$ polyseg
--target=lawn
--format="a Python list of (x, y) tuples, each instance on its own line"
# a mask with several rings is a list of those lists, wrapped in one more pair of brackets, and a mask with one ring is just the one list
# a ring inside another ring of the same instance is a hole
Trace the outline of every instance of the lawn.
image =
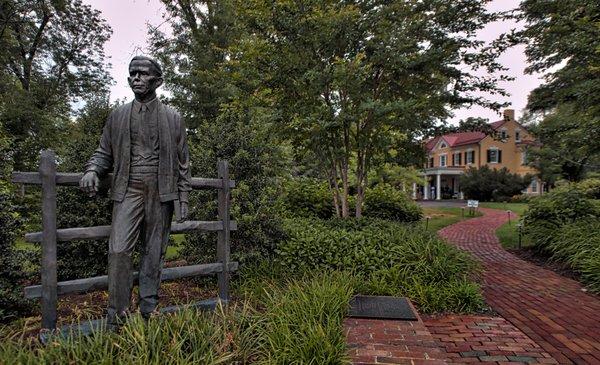
[(423, 224), (427, 226), (427, 230), (433, 231), (437, 231), (445, 227), (463, 220), (483, 215), (479, 212), (475, 212), (475, 215), (470, 215), (467, 209), (464, 210), (458, 207), (437, 207), (435, 208), (424, 208), (423, 211), (425, 217), (430, 217), (428, 224), (425, 222), (426, 218), (424, 218)]
[[(518, 231), (518, 216), (516, 219), (512, 213), (511, 216), (511, 220), (498, 228), (496, 234), (500, 242), (504, 248), (508, 248), (510, 249), (518, 247), (518, 240), (519, 236)], [(488, 208), (497, 209), (506, 211), (510, 210), (511, 212), (516, 213), (520, 218), (524, 213), (529, 205), (525, 203), (514, 203), (492, 202), (485, 202), (480, 204), (481, 207)], [(523, 237), (522, 246), (526, 246), (529, 245), (529, 241)]]

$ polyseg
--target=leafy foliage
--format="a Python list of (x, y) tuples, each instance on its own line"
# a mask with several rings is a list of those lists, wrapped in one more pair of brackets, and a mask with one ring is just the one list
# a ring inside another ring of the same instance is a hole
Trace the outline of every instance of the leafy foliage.
[(412, 222), (420, 220), (422, 216), (422, 212), (419, 206), (415, 203), (404, 193), (387, 184), (379, 184), (374, 187), (367, 189), (365, 196), (365, 215), (368, 217), (373, 217), (403, 222)]
[[(231, 215), (238, 223), (238, 231), (232, 232), (231, 239), (232, 253), (239, 261), (271, 253), (275, 244), (282, 236), (281, 223), (278, 212), (277, 199), (279, 195), (277, 184), (277, 176), (281, 176), (282, 166), (286, 161), (282, 158), (278, 158), (281, 152), (278, 146), (269, 142), (262, 124), (262, 116), (259, 111), (250, 111), (244, 108), (231, 105), (219, 115), (218, 119), (190, 136), (189, 141), (193, 176), (210, 177), (217, 177), (216, 165), (218, 160), (228, 160), (230, 167), (230, 178), (236, 180), (236, 187), (232, 191)], [(214, 261), (216, 238), (214, 233), (186, 234), (182, 255), (193, 261)], [(216, 191), (194, 192), (191, 196), (190, 206), (191, 210), (191, 219), (208, 220), (217, 220)]]
[(286, 220), (286, 227), (290, 237), (278, 245), (273, 262), (275, 266), (279, 265), (290, 275), (294, 273), (343, 271), (348, 270), (356, 275), (355, 287), (357, 292), (370, 294), (409, 296), (423, 312), (452, 311), (473, 311), (481, 308), (483, 302), (477, 286), (468, 279), (476, 272), (476, 264), (468, 255), (444, 243), (433, 233), (424, 232), (420, 226), (409, 226), (382, 220), (363, 218), (359, 220), (335, 220), (323, 221), (315, 219), (300, 219)]
[[(59, 166), (60, 170), (66, 172), (73, 172), (82, 171), (86, 162), (97, 147), (100, 139), (101, 132), (110, 112), (116, 106), (110, 104), (106, 98), (101, 96), (97, 98), (89, 100), (75, 122), (71, 127)], [(57, 192), (57, 227), (62, 228), (85, 227), (111, 224), (112, 202), (107, 196), (106, 191), (93, 198), (89, 198), (77, 188), (71, 187), (60, 187)], [(57, 246), (57, 266), (59, 280), (65, 280), (88, 277), (106, 274), (108, 258), (108, 239), (101, 240), (81, 240), (62, 242)]]
[[(545, 73), (545, 83), (533, 90), (529, 97), (528, 109), (535, 113), (539, 113), (542, 120), (538, 127), (537, 134), (543, 144), (539, 154), (538, 166), (545, 175), (554, 175), (554, 179), (562, 177), (571, 180), (580, 180), (589, 171), (598, 171), (600, 167), (600, 145), (597, 137), (600, 133), (600, 44), (600, 29), (596, 21), (600, 15), (600, 5), (594, 1), (526, 0), (521, 2), (514, 16), (518, 20), (525, 23), (525, 27), (506, 36), (499, 42), (510, 45), (520, 43), (525, 45), (525, 52), (530, 65), (525, 71), (531, 73)], [(553, 181), (546, 176), (544, 181)]]
[(0, 55), (0, 120), (12, 138), (11, 149), (16, 170), (32, 170), (36, 167), (39, 149), (52, 147), (58, 151), (61, 146), (59, 136), (64, 136), (68, 124), (71, 108), (70, 103), (88, 95), (106, 90), (110, 80), (105, 63), (104, 44), (110, 38), (111, 30), (98, 11), (78, 0), (46, 1), (24, 0), (5, 0), (0, 3), (0, 18), (2, 25), (0, 40), (0, 48), (4, 50)]
[(577, 190), (570, 186), (562, 188), (558, 188), (531, 201), (528, 209), (523, 218), (524, 224), (524, 233), (528, 235), (533, 243), (539, 251), (549, 252), (549, 245), (557, 239), (556, 233), (563, 225), (570, 224), (583, 219), (596, 219), (600, 218), (600, 206), (582, 192)]
[(289, 179), (284, 182), (282, 199), (284, 208), (293, 215), (305, 217), (316, 217), (324, 219), (332, 218), (334, 214), (333, 209), (333, 197), (326, 182), (317, 179), (305, 177), (307, 178), (301, 178)]
[(13, 202), (14, 198), (8, 187), (0, 181), (0, 252), (3, 252), (0, 256), (0, 322), (8, 321), (16, 316), (26, 314), (31, 311), (31, 303), (23, 299), (22, 289), (24, 281), (29, 278), (23, 269), (24, 263), (30, 259), (25, 252), (15, 250), (14, 243), (17, 236), (21, 231), (22, 220), (17, 212)]
[(467, 198), (483, 201), (509, 201), (513, 196), (518, 195), (530, 184), (532, 176), (521, 176), (517, 174), (510, 173), (507, 168), (497, 169), (491, 169), (486, 165), (479, 168), (469, 168), (460, 178), (460, 183), (461, 189)]
[[(494, 15), (487, 13), (482, 1), (461, 1), (449, 3), (444, 1), (377, 3), (365, 1), (342, 3), (334, 1), (271, 2), (253, 1), (240, 5), (240, 17), (252, 33), (240, 43), (238, 54), (234, 54), (233, 66), (254, 68), (260, 76), (257, 91), (268, 90), (278, 108), (279, 115), (277, 129), (299, 149), (312, 151), (318, 159), (322, 172), (328, 175), (331, 182), (342, 180), (340, 186), (331, 185), (339, 191), (342, 216), (347, 217), (349, 204), (342, 204), (349, 196), (349, 174), (353, 173), (356, 186), (356, 217), (361, 216), (368, 173), (378, 159), (403, 140), (413, 141), (424, 130), (433, 126), (435, 122), (448, 116), (448, 107), (474, 103), (494, 107), (498, 106), (470, 92), (477, 90), (504, 93), (496, 86), (494, 77), (477, 77), (469, 71), (483, 66), (493, 74), (502, 68), (494, 59), (494, 49), (483, 49), (482, 44), (473, 38), (475, 31), (494, 19)], [(457, 64), (467, 65), (458, 69)]]

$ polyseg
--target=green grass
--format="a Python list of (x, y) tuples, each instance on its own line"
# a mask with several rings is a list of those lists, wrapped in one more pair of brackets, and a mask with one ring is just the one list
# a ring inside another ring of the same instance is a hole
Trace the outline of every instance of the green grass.
[[(507, 222), (501, 226), (496, 231), (496, 235), (504, 248), (511, 249), (517, 248), (519, 236), (518, 231), (518, 226), (519, 220), (512, 213), (510, 222)], [(528, 205), (527, 203), (515, 203), (493, 202), (483, 202), (479, 206), (486, 208), (496, 209), (506, 211), (510, 210), (511, 212), (515, 213), (521, 218), (527, 209)], [(523, 247), (531, 245), (530, 241), (523, 235), (521, 245)]]
[(488, 208), (497, 209), (507, 211), (505, 210), (510, 210), (520, 216), (522, 216), (526, 209), (527, 209), (528, 205), (527, 203), (517, 203), (495, 202), (483, 202), (479, 204), (481, 207)]
[(473, 215), (469, 215), (468, 209), (464, 209), (464, 218), (463, 215), (463, 210), (458, 207), (438, 207), (434, 208), (424, 208), (423, 211), (425, 217), (431, 217), (427, 225), (424, 218), (422, 224), (427, 226), (427, 230), (430, 231), (435, 232), (445, 227), (461, 221), (475, 217), (482, 216), (482, 213), (477, 211)]
[[(519, 236), (518, 229), (518, 221), (512, 219), (510, 225), (508, 222), (499, 227), (496, 231), (496, 235), (498, 238), (502, 246), (507, 249), (514, 249), (518, 248), (518, 240)], [(529, 240), (527, 236), (523, 235), (521, 243), (521, 247), (527, 247), (532, 245), (531, 241)]]

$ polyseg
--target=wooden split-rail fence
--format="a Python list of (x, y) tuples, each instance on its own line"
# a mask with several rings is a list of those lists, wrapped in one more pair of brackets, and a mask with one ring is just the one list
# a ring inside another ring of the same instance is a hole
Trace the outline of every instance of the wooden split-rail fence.
[[(42, 185), (42, 231), (25, 234), (25, 241), (42, 244), (41, 274), (41, 285), (28, 286), (24, 289), (25, 297), (30, 299), (37, 298), (41, 299), (42, 330), (55, 330), (57, 322), (57, 296), (72, 293), (81, 293), (108, 288), (108, 276), (102, 276), (57, 282), (57, 242), (85, 239), (102, 239), (110, 236), (110, 226), (100, 226), (57, 229), (57, 186), (67, 186), (78, 187), (83, 173), (57, 173), (56, 156), (52, 150), (46, 150), (41, 153), (39, 172), (13, 172), (12, 182), (23, 184)], [(173, 280), (186, 277), (217, 274), (218, 278), (218, 297), (208, 301), (210, 303), (222, 302), (227, 303), (229, 296), (229, 287), (230, 273), (237, 270), (239, 263), (230, 261), (230, 232), (237, 229), (236, 221), (230, 221), (230, 191), (235, 185), (235, 181), (229, 179), (229, 170), (227, 161), (218, 161), (218, 178), (191, 178), (192, 189), (218, 189), (218, 221), (188, 221), (172, 224), (171, 233), (180, 233), (196, 231), (217, 231), (217, 263), (202, 264), (162, 269), (161, 281)], [(101, 181), (103, 187), (110, 186), (111, 176), (110, 175)], [(134, 282), (137, 282), (137, 272), (134, 272)]]

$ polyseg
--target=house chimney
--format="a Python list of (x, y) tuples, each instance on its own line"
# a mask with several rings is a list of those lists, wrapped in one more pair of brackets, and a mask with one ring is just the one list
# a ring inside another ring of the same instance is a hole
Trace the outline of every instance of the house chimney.
[(512, 120), (514, 121), (515, 119), (515, 113), (514, 109), (505, 109), (503, 113), (503, 116), (505, 121)]

